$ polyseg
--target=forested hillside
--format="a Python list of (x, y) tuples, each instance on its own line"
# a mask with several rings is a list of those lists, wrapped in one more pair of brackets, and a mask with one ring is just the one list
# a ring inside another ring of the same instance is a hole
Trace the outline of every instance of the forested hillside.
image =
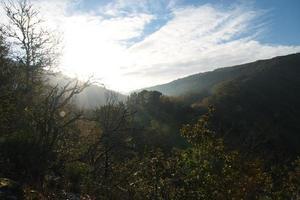
[[(273, 65), (277, 65), (282, 71), (286, 71), (292, 73), (299, 65), (299, 61), (300, 53), (291, 55), (278, 57), (267, 60), (262, 60), (251, 63), (231, 67), (221, 68), (208, 72), (200, 73), (176, 80), (166, 84), (145, 88), (145, 90), (154, 90), (159, 91), (166, 95), (171, 96), (182, 96), (192, 94), (196, 94), (208, 92), (211, 92), (214, 86), (224, 81), (227, 81), (245, 77), (249, 77), (254, 76), (263, 71), (272, 70)], [(272, 80), (265, 80), (266, 82)]]
[[(232, 199), (300, 199), (299, 123), (299, 54), (227, 69), (221, 69), (209, 73), (205, 87), (197, 84), (191, 85), (195, 88), (199, 87), (199, 93), (188, 96), (168, 96), (156, 91), (143, 91), (131, 94), (125, 101), (120, 101), (115, 93), (107, 93), (104, 105), (94, 96), (92, 82), (66, 79), (58, 85), (44, 80), (47, 75), (57, 79), (61, 75), (54, 72), (55, 63), (58, 58), (56, 42), (52, 37), (51, 31), (41, 30), (38, 25), (43, 22), (34, 7), (26, 1), (20, 1), (17, 5), (12, 2), (3, 5), (10, 26), (2, 24), (0, 34), (0, 199), (18, 199), (23, 200), (44, 199), (125, 200), (184, 200), (213, 199), (217, 200)], [(79, 106), (75, 96), (90, 93), (89, 89), (93, 91), (87, 99), (91, 106)], [(216, 72), (219, 78), (213, 77)]]
[(205, 104), (214, 105), (216, 112), (218, 124), (222, 124), (222, 133), (228, 142), (237, 146), (242, 146), (246, 152), (251, 152), (265, 159), (270, 159), (276, 163), (281, 162), (287, 159), (294, 159), (300, 154), (300, 106), (299, 102), (300, 96), (300, 54), (295, 54), (265, 61), (261, 61), (251, 64), (248, 68), (253, 68), (253, 72), (249, 75), (241, 76), (235, 79), (225, 81), (214, 86), (212, 95), (201, 101)]
[(267, 60), (263, 60), (238, 66), (223, 68), (210, 72), (198, 74), (172, 82), (168, 84), (151, 88), (149, 89), (156, 89), (170, 95), (174, 95), (179, 99), (196, 109), (205, 108), (209, 105), (214, 106), (216, 114), (216, 126), (218, 134), (225, 138), (225, 141), (232, 146), (240, 149), (250, 155), (254, 154), (280, 163), (284, 160), (293, 159), (299, 155), (300, 151), (300, 120), (300, 106), (299, 102), (300, 96), (300, 54), (293, 54)]

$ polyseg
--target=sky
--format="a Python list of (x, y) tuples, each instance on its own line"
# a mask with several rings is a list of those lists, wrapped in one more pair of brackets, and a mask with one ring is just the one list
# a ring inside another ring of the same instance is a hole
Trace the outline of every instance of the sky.
[(193, 74), (212, 70), (221, 67), (230, 66), (292, 53), (300, 52), (300, 0), (174, 0), (50, 0), (32, 0), (33, 4), (39, 9), (48, 26), (62, 34), (62, 43), (63, 47), (61, 60), (59, 67), (65, 74), (83, 79), (92, 76), (108, 88), (125, 93), (137, 89), (164, 83)]

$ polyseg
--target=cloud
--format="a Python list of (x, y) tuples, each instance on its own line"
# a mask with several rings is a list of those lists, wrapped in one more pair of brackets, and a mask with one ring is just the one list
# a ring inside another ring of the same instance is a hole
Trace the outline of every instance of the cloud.
[[(185, 76), (214, 69), (218, 67), (224, 67), (296, 52), (300, 51), (300, 46), (289, 46), (266, 44), (259, 42), (259, 36), (265, 33), (263, 17), (266, 11), (252, 9), (248, 6), (240, 5), (229, 8), (217, 7), (211, 4), (196, 6), (177, 4), (178, 0), (143, 0), (139, 1), (133, 0), (118, 0), (104, 4), (95, 5), (87, 10), (78, 9), (88, 1), (80, 0), (34, 0), (35, 5), (39, 7), (49, 26), (59, 28), (64, 34), (64, 47), (62, 61), (60, 67), (66, 74), (77, 74), (80, 78), (93, 75), (108, 87), (117, 90), (126, 92), (135, 89), (167, 82)], [(163, 24), (159, 21), (163, 19)]]
[(55, 0), (50, 2), (45, 0), (36, 0), (35, 4), (39, 9), (51, 27), (55, 27), (63, 33), (63, 44), (64, 48), (60, 66), (61, 70), (71, 76), (77, 76), (80, 78), (90, 77), (92, 75), (96, 78), (100, 78), (105, 85), (116, 88), (116, 82), (121, 85), (120, 68), (124, 65), (129, 65), (126, 51), (129, 41), (141, 35), (145, 26), (153, 20), (154, 16), (148, 13), (138, 12), (130, 12), (125, 14), (121, 9), (113, 15), (107, 16), (108, 11), (111, 7), (107, 6), (102, 10), (98, 9), (87, 11), (76, 10), (76, 6), (80, 5), (84, 1), (66, 0), (61, 1)]
[(253, 11), (243, 7), (239, 7), (227, 10), (218, 9), (211, 5), (206, 5), (195, 7), (186, 7), (173, 10), (174, 17), (164, 26), (154, 33), (145, 38), (144, 40), (134, 45), (128, 49), (134, 61), (134, 66), (127, 70), (123, 75), (135, 78), (139, 76), (144, 78), (144, 85), (153, 85), (169, 81), (192, 74), (206, 71), (221, 67), (229, 66), (254, 61), (258, 59), (264, 59), (279, 55), (292, 53), (300, 51), (300, 46), (285, 46), (265, 44), (260, 43), (256, 37), (258, 32), (263, 32), (258, 18), (264, 14), (264, 11)]

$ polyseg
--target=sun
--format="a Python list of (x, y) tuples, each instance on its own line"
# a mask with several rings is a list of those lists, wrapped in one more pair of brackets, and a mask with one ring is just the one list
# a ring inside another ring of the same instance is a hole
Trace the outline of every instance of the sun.
[(121, 45), (112, 38), (108, 37), (116, 30), (103, 29), (98, 19), (89, 19), (85, 17), (76, 17), (76, 19), (70, 19), (65, 21), (63, 26), (64, 32), (63, 49), (63, 53), (61, 61), (61, 69), (69, 75), (77, 77), (84, 80), (91, 76), (99, 80), (103, 84), (110, 88), (116, 89), (124, 92), (130, 88), (130, 83), (124, 80), (122, 68), (123, 69), (125, 65), (130, 66), (130, 61), (126, 46)]

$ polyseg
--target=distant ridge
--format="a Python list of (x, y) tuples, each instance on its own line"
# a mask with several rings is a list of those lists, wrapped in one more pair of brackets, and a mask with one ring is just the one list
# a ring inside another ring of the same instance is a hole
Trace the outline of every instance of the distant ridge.
[[(107, 95), (112, 94), (110, 93), (114, 94), (118, 101), (125, 101), (127, 97), (127, 96), (112, 90), (107, 89), (104, 87), (99, 85), (93, 84), (86, 88), (79, 94), (75, 96), (74, 102), (76, 106), (81, 109), (93, 109), (99, 106), (101, 106), (105, 104)], [(53, 84), (58, 84), (62, 86), (66, 85), (68, 82), (74, 80), (60, 73), (58, 74), (50, 77), (50, 83)]]
[(215, 85), (223, 81), (227, 81), (233, 79), (243, 76), (247, 76), (256, 72), (261, 69), (267, 67), (264, 65), (270, 65), (276, 62), (283, 62), (287, 60), (299, 59), (300, 53), (292, 54), (285, 56), (280, 56), (269, 59), (255, 61), (255, 62), (228, 67), (219, 68), (215, 70), (196, 74), (181, 78), (168, 83), (145, 88), (143, 89), (152, 91), (153, 90), (158, 91), (166, 95), (171, 96), (178, 96), (185, 95), (191, 93), (199, 93), (205, 90), (209, 90)]

